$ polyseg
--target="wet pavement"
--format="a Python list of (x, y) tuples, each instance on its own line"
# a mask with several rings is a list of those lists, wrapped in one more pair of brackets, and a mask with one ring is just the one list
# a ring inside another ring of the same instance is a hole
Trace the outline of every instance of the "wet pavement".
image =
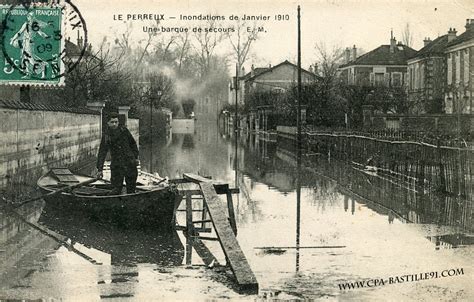
[[(199, 300), (226, 299), (237, 300), (296, 299), (378, 301), (470, 301), (474, 300), (472, 262), (474, 254), (472, 198), (460, 199), (417, 190), (408, 183), (402, 183), (361, 172), (346, 164), (312, 154), (305, 156), (299, 169), (295, 155), (274, 143), (265, 142), (257, 137), (241, 137), (237, 148), (232, 137), (216, 132), (214, 123), (197, 125), (196, 133), (174, 135), (153, 148), (153, 165), (162, 176), (178, 177), (184, 172), (201, 173), (240, 187), (240, 196), (234, 196), (239, 242), (259, 282), (259, 294), (238, 293), (228, 268), (220, 266), (206, 267), (195, 251), (186, 260), (186, 241), (181, 231), (164, 234), (119, 230), (82, 219), (73, 213), (53, 214), (40, 202), (21, 209), (30, 221), (37, 221), (69, 238), (78, 253), (68, 249), (11, 215), (0, 213), (0, 299), (56, 299), (90, 301), (103, 300)], [(221, 264), (225, 264), (225, 258), (217, 242), (205, 242)], [(150, 149), (142, 145), (142, 167), (145, 171), (150, 163)], [(359, 288), (340, 288), (350, 282), (366, 281), (377, 286)], [(184, 224), (185, 212), (178, 212), (178, 223)], [(449, 273), (453, 276), (440, 277)]]

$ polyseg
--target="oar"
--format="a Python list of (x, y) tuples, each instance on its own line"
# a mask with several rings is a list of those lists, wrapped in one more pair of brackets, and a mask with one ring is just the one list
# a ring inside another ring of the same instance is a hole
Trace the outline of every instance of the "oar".
[(17, 208), (22, 206), (27, 203), (39, 200), (45, 198), (43, 197), (48, 197), (53, 196), (60, 193), (69, 191), (78, 187), (90, 184), (98, 180), (98, 178), (93, 178), (76, 184), (67, 186), (52, 192), (47, 193), (40, 196), (28, 199), (21, 202), (15, 205), (13, 208)]
[(9, 204), (3, 207), (25, 223), (44, 234), (52, 238), (73, 252), (84, 258), (92, 263), (97, 264), (95, 260), (74, 248), (72, 244), (69, 244), (66, 237), (46, 228), (40, 224), (34, 223), (29, 221), (15, 210), (17, 208), (27, 203), (39, 200), (45, 197), (49, 197), (60, 193), (68, 191), (81, 186), (87, 185), (94, 182), (98, 180), (98, 178), (93, 178), (88, 180), (56, 190), (57, 191), (52, 192), (33, 198), (25, 200), (20, 203), (15, 205), (14, 207)]
[(93, 264), (99, 265), (102, 263), (99, 263), (89, 256), (78, 250), (74, 247), (72, 242), (70, 243), (68, 238), (49, 229), (40, 224), (33, 222), (28, 221), (25, 217), (10, 207), (8, 206), (5, 208), (13, 215), (25, 223), (29, 226), (37, 230), (43, 234), (53, 239), (60, 244), (64, 246), (69, 250), (80, 256)]

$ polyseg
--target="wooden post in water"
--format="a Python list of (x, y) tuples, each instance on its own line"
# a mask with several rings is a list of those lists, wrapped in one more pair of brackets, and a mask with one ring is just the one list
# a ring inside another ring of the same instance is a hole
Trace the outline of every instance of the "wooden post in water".
[(192, 259), (191, 260), (192, 254), (192, 247), (194, 231), (193, 220), (192, 222), (193, 215), (192, 202), (191, 193), (187, 192), (185, 197), (186, 199), (186, 263), (187, 265), (191, 265)]
[(234, 207), (233, 203), (232, 194), (230, 190), (227, 190), (226, 194), (228, 211), (229, 220), (230, 224), (235, 236), (237, 236), (237, 228), (235, 216)]

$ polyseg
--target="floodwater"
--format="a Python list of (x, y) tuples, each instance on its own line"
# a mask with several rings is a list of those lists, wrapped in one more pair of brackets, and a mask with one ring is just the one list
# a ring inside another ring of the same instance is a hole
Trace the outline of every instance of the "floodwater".
[[(315, 154), (306, 154), (301, 160), (281, 146), (254, 136), (241, 136), (237, 145), (232, 137), (218, 132), (214, 123), (199, 123), (194, 134), (174, 134), (166, 140), (156, 141), (152, 150), (147, 146), (141, 146), (142, 170), (150, 167), (150, 153), (153, 153), (153, 168), (160, 174), (173, 178), (189, 172), (207, 175), (240, 188), (240, 194), (234, 196), (239, 243), (259, 283), (259, 294), (239, 293), (233, 281), (231, 270), (223, 266), (225, 258), (217, 241), (207, 241), (206, 245), (221, 265), (206, 266), (194, 250), (190, 250), (181, 231), (164, 234), (150, 232), (122, 231), (89, 222), (71, 213), (52, 215), (40, 201), (21, 209), (23, 215), (71, 239), (76, 250), (71, 250), (12, 216), (0, 212), (0, 299), (55, 299), (88, 301), (103, 300), (250, 300), (295, 299), (377, 301), (474, 301), (473, 282), (474, 228), (471, 196), (466, 199), (442, 196), (418, 190), (411, 183), (401, 183), (357, 170), (346, 164)], [(369, 287), (348, 289), (346, 282), (365, 282)], [(178, 211), (178, 223), (184, 226), (185, 212)], [(195, 199), (194, 208), (199, 209), (203, 203)], [(195, 220), (199, 220), (202, 213), (195, 211)], [(202, 234), (208, 237), (216, 236), (211, 232)]]

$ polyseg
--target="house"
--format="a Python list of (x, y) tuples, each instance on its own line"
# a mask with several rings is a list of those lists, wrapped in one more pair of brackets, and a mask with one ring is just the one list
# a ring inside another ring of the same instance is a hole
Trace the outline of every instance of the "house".
[[(355, 59), (353, 53), (351, 61), (348, 61), (347, 49), (346, 52), (346, 63), (342, 65), (338, 68), (339, 77), (342, 82), (350, 85), (373, 86), (404, 87), (407, 80), (407, 60), (411, 57), (416, 54), (415, 50), (399, 42), (398, 43), (392, 33), (389, 45), (382, 45), (371, 51)], [(355, 46), (352, 51), (355, 53)]]
[(445, 56), (446, 45), (456, 37), (456, 29), (449, 28), (448, 34), (439, 37), (432, 41), (426, 37), (424, 41), (424, 47), (418, 51), (415, 55), (408, 60), (408, 97), (412, 114), (441, 113), (444, 111), (444, 98), (446, 87), (446, 54)]
[[(249, 78), (257, 76), (271, 68), (271, 64), (269, 67), (261, 67), (255, 68), (252, 63), (251, 72), (247, 73), (246, 72), (243, 66), (240, 73), (244, 75), (238, 77), (238, 83), (237, 96), (240, 104), (244, 105), (244, 97), (246, 93), (245, 89), (246, 87), (245, 83)], [(229, 91), (228, 95), (230, 104), (235, 104), (235, 98), (236, 94), (235, 87), (235, 78), (233, 76), (232, 81), (229, 85)]]
[[(238, 96), (240, 104), (244, 104), (250, 93), (261, 90), (268, 91), (279, 91), (283, 92), (297, 84), (298, 66), (286, 60), (283, 62), (274, 66), (256, 68), (252, 65), (251, 71), (246, 74), (244, 67), (242, 70), (243, 76), (239, 77), (238, 86)], [(317, 75), (302, 68), (302, 83), (309, 83), (317, 79)], [(229, 87), (229, 104), (235, 104), (235, 89), (234, 91), (235, 76), (233, 82)]]
[[(297, 84), (298, 66), (286, 60), (283, 62), (270, 68), (261, 68), (250, 72), (250, 77), (247, 77), (244, 81), (244, 98), (249, 94), (255, 91), (278, 91), (283, 92), (296, 85)], [(301, 79), (302, 83), (309, 83), (316, 80), (316, 75), (302, 68), (301, 73)]]
[(447, 43), (445, 52), (447, 64), (447, 69), (445, 101), (446, 113), (461, 113), (470, 114), (474, 113), (473, 94), (474, 89), (473, 85), (474, 65), (474, 19), (467, 19), (465, 27), (466, 31)]
[[(260, 68), (256, 68), (252, 65), (251, 71), (245, 75), (245, 70), (243, 70), (244, 75), (238, 79), (238, 92), (239, 104), (248, 104), (249, 97), (253, 92), (262, 91), (269, 91), (284, 92), (297, 84), (298, 74), (298, 66), (286, 60), (278, 65)], [(249, 129), (257, 131), (261, 130), (266, 131), (275, 127), (275, 121), (273, 118), (275, 114), (275, 109), (271, 104), (263, 105), (249, 108), (248, 118), (247, 116), (245, 123)], [(315, 74), (304, 69), (301, 69), (301, 79), (302, 83), (307, 84), (313, 82), (318, 78)], [(232, 88), (236, 85), (231, 85), (229, 93), (229, 102), (235, 104), (235, 96), (236, 92)]]

